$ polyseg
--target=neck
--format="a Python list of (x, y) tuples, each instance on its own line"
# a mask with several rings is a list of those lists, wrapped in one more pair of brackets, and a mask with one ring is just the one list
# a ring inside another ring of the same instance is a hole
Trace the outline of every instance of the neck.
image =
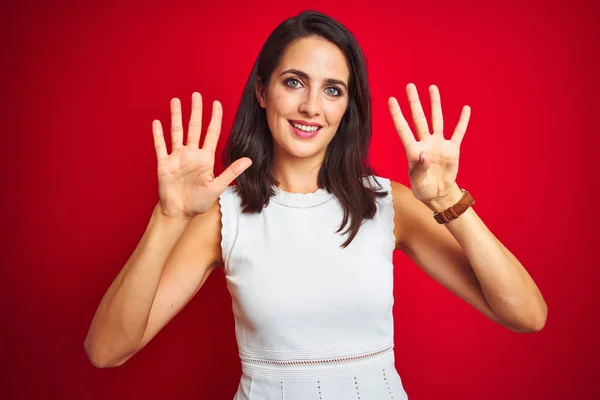
[(272, 167), (272, 172), (273, 176), (279, 183), (279, 188), (290, 193), (314, 193), (318, 188), (318, 174), (323, 161), (323, 157), (297, 158), (299, 157), (282, 157), (275, 154)]

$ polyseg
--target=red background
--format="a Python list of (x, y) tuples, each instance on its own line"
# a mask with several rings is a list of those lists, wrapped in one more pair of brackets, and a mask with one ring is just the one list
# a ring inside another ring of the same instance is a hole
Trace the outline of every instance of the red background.
[(202, 92), (206, 125), (213, 99), (224, 103), (223, 140), (228, 134), (241, 92), (262, 43), (279, 22), (305, 9), (316, 9), (339, 19), (355, 34), (367, 57), (372, 91), (374, 130), (370, 157), (379, 174), (408, 185), (406, 158), (386, 107), (386, 99), (394, 94), (408, 117), (405, 84), (415, 82), (429, 116), (428, 84), (440, 87), (447, 135), (456, 126), (462, 105), (469, 104), (473, 111), (462, 148), (458, 183), (472, 192), (477, 201), (476, 210), (493, 233), (521, 260), (540, 288), (549, 306), (547, 325), (539, 334), (517, 334), (495, 324), (428, 277), (400, 252), (395, 252), (395, 318), (397, 367), (410, 399), (598, 399), (599, 262), (597, 257), (598, 161), (598, 8), (593, 2), (571, 1), (521, 2), (515, 0), (495, 3), (411, 1), (347, 3), (321, 2), (170, 2), (3, 2), (0, 14), (1, 76), (0, 110), (2, 201), (2, 264), (1, 398), (90, 399), (232, 399), (241, 373), (235, 340), (231, 302), (222, 272), (213, 273), (197, 296), (149, 345), (120, 368), (99, 370), (90, 365), (82, 346), (98, 302), (139, 241), (158, 198), (151, 121), (160, 118), (168, 135), (170, 98), (182, 99), (185, 126), (189, 118), (192, 91)]

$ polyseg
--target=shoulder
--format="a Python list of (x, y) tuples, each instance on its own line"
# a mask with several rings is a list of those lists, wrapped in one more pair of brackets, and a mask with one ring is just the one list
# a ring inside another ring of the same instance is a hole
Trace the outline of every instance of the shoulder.
[(182, 262), (192, 265), (207, 266), (216, 267), (222, 263), (221, 244), (221, 209), (218, 201), (215, 201), (210, 209), (204, 213), (194, 216), (189, 222), (179, 239), (173, 252)]
[(238, 225), (238, 218), (241, 211), (241, 198), (235, 187), (236, 186), (228, 186), (220, 196), (215, 206), (218, 211), (219, 229), (218, 227), (220, 241), (221, 255), (224, 264), (226, 264), (234, 242)]
[(390, 184), (392, 181), (388, 178), (380, 176), (374, 175), (371, 175), (363, 177), (363, 181), (364, 185), (376, 190), (377, 191), (390, 191)]
[(419, 230), (424, 226), (433, 226), (437, 224), (433, 218), (433, 212), (424, 204), (415, 197), (411, 189), (402, 183), (390, 181), (391, 194), (393, 199), (394, 219), (394, 233), (396, 237), (396, 248), (401, 248), (415, 232)]
[(224, 199), (231, 198), (229, 197), (234, 197), (236, 193), (235, 188), (234, 186), (228, 186), (219, 197), (220, 202), (221, 201)]
[[(412, 191), (406, 186), (398, 182), (393, 181), (389, 178), (373, 175), (363, 178), (364, 182), (371, 188), (376, 190), (379, 192), (388, 192), (387, 199), (391, 202), (392, 198), (394, 202), (398, 199), (405, 201), (406, 196), (412, 195)], [(396, 206), (394, 203), (394, 207)]]
[(403, 235), (404, 223), (406, 219), (404, 214), (407, 209), (411, 207), (411, 201), (412, 191), (406, 186), (400, 183), (393, 181), (388, 178), (375, 175), (373, 175), (363, 178), (366, 184), (371, 188), (379, 192), (387, 192), (386, 196), (375, 199), (379, 205), (380, 209), (386, 215), (385, 219), (393, 220), (393, 231), (395, 239), (395, 248), (398, 248), (403, 239)]
[(392, 192), (393, 195), (402, 196), (406, 195), (408, 192), (412, 193), (411, 189), (409, 188), (405, 185), (401, 183), (390, 180), (390, 185)]
[(396, 248), (398, 248), (404, 240), (406, 227), (405, 224), (407, 220), (407, 214), (413, 206), (412, 199), (416, 200), (413, 195), (411, 189), (404, 184), (390, 180), (390, 194), (393, 200), (392, 202), (394, 211), (394, 233), (396, 240)]

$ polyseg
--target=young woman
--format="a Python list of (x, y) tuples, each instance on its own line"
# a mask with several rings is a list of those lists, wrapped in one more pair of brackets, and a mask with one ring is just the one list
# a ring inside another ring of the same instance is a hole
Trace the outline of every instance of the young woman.
[(172, 154), (167, 154), (161, 123), (153, 120), (154, 140), (158, 162), (159, 200), (139, 245), (105, 294), (94, 317), (84, 346), (90, 359), (97, 367), (119, 366), (140, 350), (189, 302), (215, 268), (224, 268), (235, 316), (236, 334), (243, 372), (235, 399), (405, 399), (407, 396), (394, 365), (392, 303), (393, 271), (392, 250), (402, 250), (427, 274), (494, 321), (516, 332), (535, 332), (543, 328), (548, 310), (539, 290), (519, 261), (494, 236), (473, 210), (474, 198), (456, 183), (460, 145), (468, 124), (470, 110), (466, 105), (450, 140), (444, 138), (439, 91), (431, 85), (432, 127), (428, 126), (414, 84), (406, 87), (417, 135), (415, 139), (394, 97), (388, 106), (408, 158), (411, 188), (374, 175), (367, 160), (371, 131), (370, 96), (364, 56), (351, 33), (338, 22), (318, 12), (305, 12), (282, 23), (267, 39), (248, 79), (225, 152), (226, 169), (218, 178), (213, 175), (214, 155), (220, 133), (222, 112), (220, 102), (213, 103), (212, 117), (201, 148), (201, 94), (192, 94), (192, 110), (185, 146), (179, 99), (171, 100)]

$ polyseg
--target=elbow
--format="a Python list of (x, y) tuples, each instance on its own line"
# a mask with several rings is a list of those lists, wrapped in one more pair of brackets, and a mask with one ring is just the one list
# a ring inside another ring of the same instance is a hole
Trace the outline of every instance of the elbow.
[(99, 358), (91, 356), (88, 353), (88, 357), (90, 361), (93, 366), (99, 369), (109, 368), (113, 366), (109, 364), (105, 362), (104, 362)]
[(534, 325), (531, 325), (515, 327), (509, 327), (510, 330), (516, 333), (535, 333), (539, 332), (543, 329), (545, 324), (538, 324)]
[(89, 337), (86, 337), (85, 341), (84, 342), (84, 349), (87, 356), (92, 365), (97, 368), (106, 368), (106, 366), (104, 362), (98, 356), (97, 352), (94, 352), (91, 347)]
[(547, 304), (542, 300), (541, 304), (538, 311), (534, 315), (531, 319), (532, 321), (531, 331), (532, 333), (536, 332), (540, 332), (545, 327), (547, 319), (548, 309)]
[(91, 343), (91, 339), (87, 336), (84, 342), (84, 349), (87, 356), (92, 365), (97, 368), (107, 368), (112, 367), (105, 358), (101, 357), (100, 352), (94, 349)]
[(548, 307), (544, 306), (542, 311), (537, 312), (532, 316), (528, 319), (526, 324), (524, 323), (515, 328), (510, 326), (509, 329), (517, 333), (535, 333), (539, 332), (543, 330), (546, 324), (547, 318), (547, 308)]
[(543, 309), (537, 314), (535, 319), (535, 323), (533, 326), (533, 332), (539, 332), (545, 327), (547, 319), (548, 309), (546, 304), (544, 303)]
[(115, 361), (114, 359), (110, 357), (103, 351), (96, 346), (92, 345), (92, 340), (87, 336), (84, 342), (84, 349), (87, 356), (89, 360), (93, 366), (100, 369), (117, 367), (125, 363), (125, 362), (129, 357), (124, 358), (119, 361)]

